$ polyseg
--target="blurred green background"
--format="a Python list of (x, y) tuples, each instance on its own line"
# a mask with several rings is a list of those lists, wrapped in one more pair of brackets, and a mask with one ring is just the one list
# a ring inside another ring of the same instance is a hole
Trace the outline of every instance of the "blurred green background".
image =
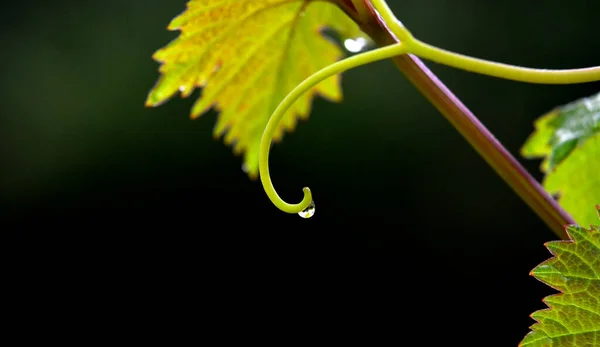
[[(318, 211), (310, 221), (280, 212), (270, 203), (258, 181), (250, 181), (241, 169), (241, 160), (211, 134), (216, 115), (212, 112), (192, 122), (187, 115), (198, 92), (188, 99), (176, 98), (157, 108), (144, 108), (145, 96), (158, 77), (158, 64), (150, 59), (153, 52), (177, 36), (165, 29), (169, 20), (186, 8), (183, 0), (109, 0), (101, 1), (16, 1), (2, 15), (2, 53), (0, 137), (0, 220), (4, 233), (18, 234), (35, 229), (43, 240), (85, 253), (99, 254), (107, 261), (136, 267), (136, 273), (168, 278), (172, 286), (226, 292), (241, 306), (260, 300), (292, 316), (303, 310), (318, 316), (336, 302), (343, 311), (355, 312), (356, 306), (379, 307), (392, 314), (392, 334), (430, 327), (442, 333), (428, 337), (433, 345), (461, 341), (460, 345), (481, 345), (467, 336), (476, 330), (494, 336), (487, 346), (516, 346), (533, 322), (527, 314), (545, 307), (540, 299), (554, 291), (527, 275), (534, 266), (551, 256), (542, 243), (556, 238), (388, 60), (347, 72), (343, 78), (344, 102), (336, 105), (317, 98), (309, 122), (303, 122), (271, 152), (271, 170), (275, 186), (286, 200), (300, 200), (303, 185), (312, 187)], [(428, 43), (470, 55), (525, 66), (545, 68), (574, 68), (600, 64), (597, 24), (599, 1), (389, 0), (390, 6), (415, 36)], [(505, 81), (426, 63), (514, 155), (531, 132), (533, 120), (556, 106), (600, 91), (600, 83), (566, 86), (544, 86)], [(538, 161), (520, 161), (539, 179)], [(308, 310), (303, 304), (325, 302)], [(277, 291), (266, 283), (277, 283)]]

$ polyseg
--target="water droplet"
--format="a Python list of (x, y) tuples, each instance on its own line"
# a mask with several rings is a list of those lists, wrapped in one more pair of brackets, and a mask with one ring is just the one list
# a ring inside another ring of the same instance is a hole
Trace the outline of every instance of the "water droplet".
[(359, 52), (366, 48), (366, 47), (368, 43), (366, 39), (362, 37), (359, 37), (355, 39), (347, 39), (344, 41), (344, 45), (346, 49), (350, 52), (355, 53)]
[(306, 219), (307, 218), (311, 218), (315, 213), (315, 205), (314, 201), (311, 201), (307, 208), (302, 211), (298, 213), (299, 216)]
[(248, 167), (247, 163), (243, 163), (242, 166), (242, 170), (244, 173), (248, 173), (249, 171), (249, 165)]
[(179, 91), (183, 93), (184, 91), (185, 93), (186, 87), (185, 85), (181, 85), (179, 88)]

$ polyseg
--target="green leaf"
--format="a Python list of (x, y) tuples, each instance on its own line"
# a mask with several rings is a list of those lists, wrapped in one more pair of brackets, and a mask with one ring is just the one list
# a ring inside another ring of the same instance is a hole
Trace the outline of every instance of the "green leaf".
[[(245, 153), (244, 162), (250, 176), (255, 179), (258, 174), (258, 150), (261, 136), (270, 115), (287, 93), (308, 76), (342, 58), (342, 52), (338, 45), (323, 35), (324, 28), (332, 29), (343, 37), (363, 36), (358, 27), (333, 1), (247, 0), (192, 0), (187, 3), (187, 10), (172, 20), (167, 29), (181, 31), (179, 37), (153, 55), (154, 59), (162, 63), (159, 70), (162, 75), (149, 94), (146, 102), (146, 106), (156, 106), (166, 101), (179, 91), (183, 97), (190, 96), (196, 87), (202, 87), (201, 95), (192, 108), (191, 117), (195, 118), (213, 108), (220, 112), (214, 130), (215, 138), (224, 135), (224, 142), (232, 146), (236, 154)], [(300, 99), (284, 116), (273, 140), (280, 140), (285, 131), (293, 131), (299, 118), (306, 119), (309, 114), (313, 97), (317, 94), (332, 101), (341, 101), (340, 76), (334, 76), (318, 85)]]
[(542, 165), (542, 171), (547, 172), (552, 170), (565, 159), (579, 145), (580, 145), (600, 130), (600, 92), (599, 94), (573, 102), (561, 107), (555, 109), (538, 119), (535, 123), (535, 127), (536, 131), (532, 134), (521, 149), (521, 154), (527, 158), (544, 158)]
[(521, 151), (522, 155), (527, 158), (543, 158), (541, 169), (546, 174), (542, 182), (544, 187), (550, 194), (557, 195), (559, 204), (571, 215), (578, 224), (585, 226), (595, 223), (596, 219), (595, 213), (587, 207), (600, 202), (600, 94), (585, 98), (556, 109), (538, 119), (535, 124), (536, 130), (526, 142)]
[[(600, 233), (597, 226), (593, 226), (589, 231), (577, 225), (566, 228), (571, 240), (550, 242), (545, 244), (554, 257), (537, 266), (531, 273), (537, 279), (560, 291), (562, 293), (546, 297), (544, 301), (549, 308), (535, 312), (530, 316), (538, 322), (530, 327), (532, 331), (523, 339), (520, 346), (526, 347), (551, 346), (564, 347), (570, 346), (577, 347), (591, 347), (600, 345)], [(600, 217), (600, 206), (596, 206), (597, 212)]]
[(546, 176), (543, 182), (544, 187), (549, 193), (559, 195), (559, 203), (574, 219), (579, 224), (583, 226), (589, 226), (597, 221), (594, 211), (588, 207), (600, 202), (600, 134), (597, 134), (575, 150), (551, 173)]

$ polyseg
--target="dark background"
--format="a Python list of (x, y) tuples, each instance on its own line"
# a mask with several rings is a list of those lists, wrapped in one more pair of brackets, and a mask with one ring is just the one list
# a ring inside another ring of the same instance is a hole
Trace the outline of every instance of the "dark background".
[[(157, 108), (143, 108), (146, 95), (158, 77), (158, 64), (150, 59), (153, 52), (177, 36), (164, 28), (185, 6), (185, 0), (13, 1), (2, 13), (0, 152), (0, 227), (4, 235), (18, 236), (21, 247), (46, 250), (38, 266), (62, 258), (64, 278), (76, 281), (102, 278), (93, 287), (104, 293), (93, 300), (105, 301), (107, 293), (138, 303), (141, 311), (183, 305), (197, 321), (214, 305), (223, 316), (214, 322), (264, 325), (254, 333), (261, 339), (292, 327), (284, 342), (344, 321), (383, 320), (378, 334), (400, 340), (416, 335), (423, 345), (516, 346), (533, 322), (527, 315), (546, 306), (540, 300), (555, 291), (527, 275), (532, 268), (550, 256), (543, 243), (557, 238), (387, 60), (348, 72), (343, 76), (344, 102), (336, 105), (317, 98), (309, 121), (302, 123), (271, 152), (271, 170), (275, 185), (286, 201), (300, 200), (302, 186), (310, 185), (318, 208), (310, 221), (278, 211), (267, 198), (259, 182), (249, 180), (229, 148), (212, 138), (214, 112), (192, 122), (187, 115), (195, 97), (173, 100)], [(455, 51), (497, 61), (542, 68), (571, 68), (597, 65), (600, 60), (597, 23), (599, 1), (404, 0), (388, 2), (399, 18), (420, 40)], [(533, 120), (553, 107), (598, 92), (600, 85), (542, 86), (505, 81), (427, 63), (514, 155), (532, 131)], [(539, 179), (538, 161), (520, 161)], [(115, 305), (115, 317), (124, 306)]]

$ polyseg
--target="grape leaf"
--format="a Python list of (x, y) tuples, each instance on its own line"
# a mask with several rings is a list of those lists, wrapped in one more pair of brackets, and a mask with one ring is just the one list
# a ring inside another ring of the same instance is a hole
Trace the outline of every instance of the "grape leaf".
[(535, 123), (536, 130), (529, 138), (521, 149), (521, 154), (527, 158), (544, 158), (542, 165), (542, 171), (547, 172), (552, 170), (559, 164), (579, 145), (596, 133), (600, 131), (600, 93), (590, 97), (584, 98), (555, 109), (538, 119)]
[(586, 206), (592, 206), (600, 201), (600, 94), (588, 98), (585, 98), (556, 109), (538, 119), (535, 124), (536, 130), (528, 139), (521, 150), (521, 154), (527, 158), (543, 158), (541, 168), (545, 175), (542, 183), (545, 189), (551, 194), (557, 195), (559, 203), (579, 224), (585, 226), (596, 222), (596, 215)]
[[(161, 76), (149, 93), (146, 102), (146, 106), (157, 106), (169, 99), (179, 91), (184, 98), (190, 96), (196, 87), (202, 87), (201, 95), (192, 107), (191, 117), (196, 118), (213, 108), (220, 112), (214, 129), (214, 136), (218, 138), (224, 135), (224, 142), (233, 147), (234, 153), (244, 154), (244, 166), (252, 179), (258, 177), (258, 150), (262, 133), (271, 114), (285, 95), (304, 79), (320, 69), (342, 58), (342, 52), (338, 45), (323, 34), (324, 28), (331, 29), (343, 37), (363, 36), (358, 26), (333, 1), (287, 0), (191, 0), (183, 13), (173, 19), (168, 26), (168, 30), (180, 30), (180, 36), (154, 54), (152, 58), (161, 63), (159, 70)], [(306, 94), (286, 113), (277, 130), (273, 140), (280, 141), (285, 131), (293, 131), (298, 119), (307, 119), (314, 95), (319, 95), (332, 101), (341, 101), (340, 75), (323, 81)]]
[(600, 134), (597, 134), (575, 150), (551, 173), (546, 176), (543, 182), (544, 188), (550, 193), (559, 195), (559, 203), (574, 219), (579, 225), (586, 226), (595, 223), (596, 219), (594, 211), (585, 207), (600, 203)]
[[(544, 301), (549, 308), (534, 312), (531, 317), (537, 321), (531, 328), (531, 332), (524, 338), (520, 345), (524, 347), (553, 346), (568, 347), (584, 347), (600, 346), (600, 233), (597, 226), (593, 226), (588, 230), (576, 225), (566, 228), (571, 240), (547, 242), (546, 246), (554, 256), (536, 267), (531, 273), (531, 275), (562, 293), (546, 297)], [(596, 205), (597, 212), (600, 217), (600, 205)]]

